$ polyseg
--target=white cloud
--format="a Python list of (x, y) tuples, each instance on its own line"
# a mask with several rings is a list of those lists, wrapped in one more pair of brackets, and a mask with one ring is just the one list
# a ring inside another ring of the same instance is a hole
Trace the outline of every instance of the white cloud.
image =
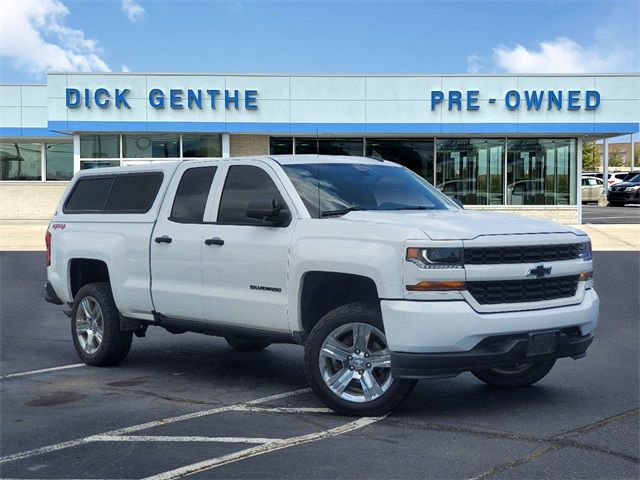
[(243, 3), (239, 1), (236, 1), (229, 4), (229, 10), (233, 12), (242, 12), (244, 9), (244, 5)]
[(136, 22), (143, 19), (147, 11), (139, 4), (134, 0), (122, 0), (121, 3), (122, 11), (131, 22)]
[(611, 72), (628, 70), (632, 65), (633, 52), (622, 47), (612, 46), (606, 54), (601, 54), (597, 45), (585, 47), (567, 37), (559, 37), (553, 40), (541, 42), (536, 49), (528, 49), (520, 44), (510, 47), (501, 45), (493, 49), (495, 64), (502, 70), (512, 73), (575, 73), (598, 72)]
[(476, 54), (472, 54), (467, 57), (467, 69), (468, 73), (480, 73), (483, 69), (483, 58)]
[(95, 40), (86, 37), (83, 31), (70, 28), (65, 25), (65, 18), (70, 12), (60, 0), (3, 0), (0, 21), (0, 56), (13, 59), (17, 68), (24, 69), (33, 75), (40, 77), (49, 71), (110, 71), (109, 67), (101, 57), (101, 52)]
[(130, 72), (129, 67), (126, 65), (122, 65), (121, 67), (121, 71), (126, 73)]
[(534, 73), (596, 73), (631, 72), (640, 70), (640, 54), (637, 47), (640, 30), (637, 20), (637, 9), (628, 10), (614, 5), (598, 19), (597, 26), (593, 30), (592, 40), (580, 43), (566, 34), (540, 41), (535, 45), (524, 44), (522, 40), (509, 44), (504, 43), (496, 46), (491, 52), (481, 52), (481, 56), (474, 53), (467, 58), (467, 68), (470, 73), (483, 72)]

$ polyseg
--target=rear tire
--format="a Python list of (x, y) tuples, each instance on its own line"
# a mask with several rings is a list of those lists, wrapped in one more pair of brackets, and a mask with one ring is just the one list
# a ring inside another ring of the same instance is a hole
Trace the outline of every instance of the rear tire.
[(471, 372), (475, 377), (487, 384), (495, 387), (510, 388), (519, 388), (529, 386), (537, 382), (546, 376), (555, 364), (555, 359), (551, 359), (527, 364), (517, 365), (511, 367), (482, 370), (475, 370)]
[(255, 339), (231, 336), (229, 336), (224, 338), (228, 344), (232, 348), (237, 351), (244, 352), (258, 351), (266, 349), (271, 344), (268, 342)]
[(124, 332), (120, 330), (120, 315), (115, 303), (109, 283), (91, 283), (82, 287), (76, 295), (71, 316), (71, 326), (73, 342), (78, 355), (84, 363), (94, 366), (108, 366), (118, 364), (126, 358), (130, 349), (132, 340), (132, 332)]
[(319, 320), (310, 333), (305, 346), (305, 369), (308, 382), (315, 393), (324, 404), (340, 414), (362, 416), (380, 416), (396, 408), (412, 391), (416, 384), (415, 380), (398, 379), (391, 376), (390, 355), (386, 340), (381, 313), (378, 306), (362, 303), (352, 303), (332, 310)]

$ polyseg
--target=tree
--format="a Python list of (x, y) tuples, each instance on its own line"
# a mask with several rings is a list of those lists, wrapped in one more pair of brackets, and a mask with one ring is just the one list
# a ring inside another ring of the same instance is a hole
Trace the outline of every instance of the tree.
[(619, 167), (624, 166), (625, 162), (621, 151), (617, 150), (611, 150), (610, 148), (609, 153), (609, 163), (608, 163), (610, 167)]
[(600, 155), (595, 142), (584, 142), (582, 150), (582, 167), (583, 171), (593, 171), (597, 170), (600, 166)]

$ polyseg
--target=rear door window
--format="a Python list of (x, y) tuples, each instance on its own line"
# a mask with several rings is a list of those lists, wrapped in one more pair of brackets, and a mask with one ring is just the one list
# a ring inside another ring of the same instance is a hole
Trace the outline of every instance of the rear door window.
[(217, 167), (211, 166), (207, 167), (197, 167), (186, 170), (183, 174), (177, 189), (169, 220), (181, 223), (199, 223), (203, 222), (206, 204), (211, 186)]

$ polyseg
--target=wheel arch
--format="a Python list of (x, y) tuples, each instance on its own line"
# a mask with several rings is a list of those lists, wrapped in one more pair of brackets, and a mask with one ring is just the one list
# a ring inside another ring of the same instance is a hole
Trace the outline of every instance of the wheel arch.
[(100, 282), (111, 283), (111, 279), (108, 266), (104, 260), (92, 258), (71, 258), (68, 266), (69, 290), (72, 299), (76, 297), (77, 292), (86, 284)]
[(313, 327), (324, 315), (338, 307), (349, 303), (362, 302), (379, 306), (380, 298), (377, 285), (373, 279), (364, 275), (343, 272), (321, 271), (308, 271), (303, 274), (300, 282), (296, 324), (301, 340), (305, 340)]

